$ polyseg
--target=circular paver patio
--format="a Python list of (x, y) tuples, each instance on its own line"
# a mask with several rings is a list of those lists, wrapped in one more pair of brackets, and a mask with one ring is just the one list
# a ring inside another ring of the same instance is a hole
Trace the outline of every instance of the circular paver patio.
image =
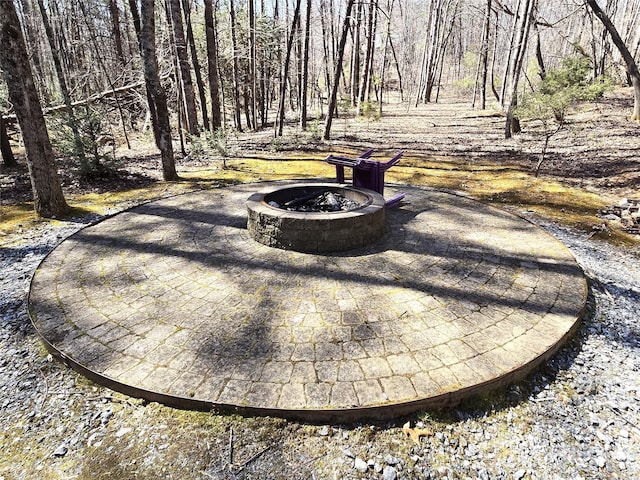
[(586, 304), (587, 288), (583, 273), (565, 246), (539, 228), (518, 217), (459, 196), (413, 187), (403, 187), (407, 200), (400, 208), (387, 211), (387, 231), (381, 240), (367, 247), (342, 253), (316, 255), (273, 249), (249, 238), (245, 201), (250, 195), (273, 184), (262, 183), (193, 193), (151, 202), (113, 216), (68, 238), (45, 259), (33, 277), (29, 301), (32, 321), (50, 351), (93, 380), (121, 392), (183, 408), (240, 410), (244, 413), (274, 415), (316, 421), (342, 421), (399, 416), (422, 408), (452, 405), (467, 396), (520, 379), (555, 352), (574, 330)]

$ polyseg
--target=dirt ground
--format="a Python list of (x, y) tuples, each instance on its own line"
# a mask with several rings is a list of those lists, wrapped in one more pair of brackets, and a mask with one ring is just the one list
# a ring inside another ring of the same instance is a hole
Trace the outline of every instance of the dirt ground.
[[(347, 113), (334, 120), (331, 141), (320, 141), (323, 126), (321, 121), (310, 121), (309, 134), (300, 134), (294, 126), (287, 127), (284, 138), (274, 140), (272, 130), (268, 128), (260, 132), (232, 133), (227, 139), (232, 161), (234, 156), (272, 155), (276, 157), (300, 152), (315, 153), (321, 158), (331, 151), (363, 151), (371, 147), (386, 152), (405, 151), (405, 158), (439, 162), (454, 161), (472, 170), (474, 166), (497, 165), (534, 171), (544, 142), (543, 128), (540, 123), (523, 121), (523, 132), (506, 141), (504, 137), (504, 117), (497, 109), (473, 110), (468, 102), (452, 97), (444, 97), (438, 103), (422, 104), (417, 107), (404, 103), (385, 105), (382, 118), (355, 118)], [(612, 200), (638, 197), (640, 185), (640, 124), (628, 121), (633, 103), (632, 89), (626, 88), (610, 92), (600, 101), (579, 106), (569, 115), (567, 125), (552, 137), (540, 174), (598, 193)], [(90, 181), (78, 179), (68, 161), (58, 159), (65, 194), (102, 193), (146, 186), (160, 179), (159, 157), (148, 144), (134, 144), (133, 150), (118, 148), (119, 170), (115, 175)], [(21, 166), (16, 169), (1, 168), (2, 205), (11, 205), (29, 200), (32, 195), (24, 161), (17, 150)], [(177, 147), (178, 170), (196, 170), (207, 164), (206, 160), (183, 156)]]
[[(315, 145), (322, 151), (338, 148), (361, 150), (372, 148), (382, 149), (390, 152), (405, 151), (405, 157), (441, 161), (453, 159), (472, 165), (500, 165), (534, 171), (544, 142), (544, 129), (539, 121), (522, 121), (522, 132), (508, 140), (504, 138), (505, 119), (496, 105), (486, 110), (474, 110), (468, 102), (455, 97), (444, 96), (438, 103), (422, 104), (415, 108), (407, 103), (384, 106), (383, 116), (379, 119), (367, 118), (361, 119), (345, 116), (334, 120), (331, 142), (319, 142)], [(589, 190), (620, 198), (637, 196), (640, 185), (640, 124), (629, 121), (633, 106), (633, 91), (629, 88), (610, 92), (598, 102), (577, 106), (568, 117), (567, 125), (551, 138), (540, 175), (562, 180)], [(238, 137), (238, 142), (251, 150), (267, 150), (272, 141), (271, 130), (257, 135), (248, 133)]]

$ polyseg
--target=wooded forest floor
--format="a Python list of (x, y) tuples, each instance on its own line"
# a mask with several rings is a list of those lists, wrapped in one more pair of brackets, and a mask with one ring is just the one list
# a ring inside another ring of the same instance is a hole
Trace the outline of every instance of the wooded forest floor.
[[(600, 101), (579, 106), (568, 117), (567, 125), (552, 137), (537, 180), (533, 174), (544, 144), (544, 127), (537, 121), (522, 121), (523, 131), (507, 141), (504, 137), (504, 116), (496, 109), (479, 110), (453, 97), (445, 97), (438, 103), (422, 104), (415, 108), (407, 103), (385, 104), (382, 118), (343, 115), (334, 120), (331, 141), (321, 141), (323, 121), (311, 119), (306, 132), (300, 132), (294, 121), (286, 128), (284, 137), (274, 138), (271, 128), (258, 132), (231, 133), (214, 141), (204, 138), (194, 146), (187, 145), (188, 155), (181, 154), (178, 141), (175, 148), (179, 173), (191, 184), (177, 187), (165, 184), (162, 193), (240, 181), (250, 181), (301, 176), (333, 176), (333, 168), (321, 162), (328, 153), (342, 152), (353, 155), (371, 148), (377, 148), (376, 158), (388, 158), (398, 151), (406, 152), (400, 164), (388, 172), (386, 180), (425, 185), (467, 193), (483, 201), (505, 205), (520, 205), (540, 213), (544, 210), (557, 220), (557, 215), (573, 211), (578, 215), (593, 214), (609, 205), (617, 205), (623, 198), (640, 198), (640, 125), (628, 120), (634, 99), (630, 89), (619, 89), (609, 93)], [(156, 196), (161, 173), (159, 156), (148, 135), (135, 137), (131, 149), (120, 146), (116, 152), (119, 166), (117, 172), (106, 177), (89, 180), (79, 179), (70, 160), (59, 159), (64, 190), (71, 203), (85, 206), (111, 198), (114, 204), (118, 202), (118, 193), (137, 192), (141, 195)], [(15, 169), (2, 168), (1, 203), (3, 209), (21, 204), (26, 207), (32, 195), (25, 165)], [(550, 191), (548, 181), (560, 182), (563, 187), (576, 187), (572, 193), (594, 194), (601, 198), (599, 208), (593, 203), (595, 199), (575, 199), (582, 207), (560, 204), (566, 192)], [(590, 218), (583, 221), (576, 217), (564, 220), (585, 229), (621, 231), (622, 224)], [(9, 234), (14, 216), (5, 210), (0, 234)], [(135, 201), (135, 194), (125, 195), (127, 200)], [(153, 186), (150, 194), (140, 191)], [(30, 220), (19, 216), (18, 222)]]
[[(117, 175), (88, 183), (66, 173), (67, 163), (61, 162), (65, 193), (74, 210), (69, 220), (38, 222), (31, 212), (29, 183), (25, 167), (1, 171), (0, 288), (0, 480), (73, 478), (80, 479), (254, 479), (275, 478), (306, 479), (414, 478), (445, 479), (564, 479), (637, 478), (640, 473), (640, 389), (637, 373), (640, 368), (640, 277), (638, 236), (625, 234), (619, 222), (605, 218), (600, 211), (625, 199), (640, 198), (640, 125), (628, 121), (633, 101), (631, 89), (620, 89), (570, 115), (568, 126), (553, 137), (539, 179), (533, 173), (543, 143), (540, 124), (523, 123), (524, 133), (504, 141), (504, 117), (494, 111), (479, 111), (451, 98), (415, 108), (404, 105), (386, 105), (382, 119), (336, 118), (330, 142), (319, 141), (323, 122), (310, 122), (310, 131), (301, 134), (290, 125), (281, 139), (273, 139), (272, 130), (229, 135), (222, 146), (227, 156), (205, 147), (178, 161), (182, 182), (160, 183), (160, 158), (148, 142), (134, 143), (134, 150), (118, 149), (121, 166)], [(332, 177), (334, 169), (322, 160), (329, 152), (354, 153), (377, 147), (380, 160), (401, 149), (406, 152), (400, 164), (388, 171), (387, 181), (414, 183), (466, 194), (525, 216), (552, 233), (568, 246), (590, 279), (589, 311), (576, 335), (551, 360), (520, 383), (446, 411), (430, 411), (388, 422), (347, 425), (312, 425), (275, 419), (181, 411), (125, 396), (96, 385), (48, 356), (28, 319), (25, 297), (32, 274), (43, 257), (67, 236), (105, 215), (154, 198), (231, 183), (302, 177)]]

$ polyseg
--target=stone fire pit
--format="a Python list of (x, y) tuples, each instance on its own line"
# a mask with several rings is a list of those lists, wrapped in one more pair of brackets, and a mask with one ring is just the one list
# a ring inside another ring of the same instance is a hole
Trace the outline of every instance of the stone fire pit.
[(348, 250), (364, 246), (380, 238), (385, 228), (385, 201), (382, 195), (370, 190), (329, 183), (310, 183), (275, 187), (267, 191), (255, 193), (247, 200), (248, 218), (247, 228), (252, 238), (265, 245), (282, 249), (310, 253), (334, 252)]

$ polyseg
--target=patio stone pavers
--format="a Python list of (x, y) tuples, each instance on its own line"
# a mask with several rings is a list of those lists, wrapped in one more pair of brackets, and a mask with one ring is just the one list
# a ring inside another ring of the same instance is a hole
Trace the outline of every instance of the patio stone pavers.
[(84, 229), (64, 241), (42, 262), (33, 279), (29, 301), (32, 322), (50, 350), (94, 381), (131, 395), (186, 408), (221, 409), (322, 421), (346, 421), (397, 416), (422, 408), (452, 405), (467, 396), (518, 380), (554, 353), (575, 329), (587, 301), (586, 278), (565, 245), (524, 219), (466, 198), (416, 187), (402, 186), (407, 201), (399, 208), (387, 211), (387, 231), (381, 240), (366, 247), (341, 253), (316, 255), (274, 249), (253, 241), (246, 232), (246, 198), (271, 184), (245, 184), (167, 198), (133, 208)]

